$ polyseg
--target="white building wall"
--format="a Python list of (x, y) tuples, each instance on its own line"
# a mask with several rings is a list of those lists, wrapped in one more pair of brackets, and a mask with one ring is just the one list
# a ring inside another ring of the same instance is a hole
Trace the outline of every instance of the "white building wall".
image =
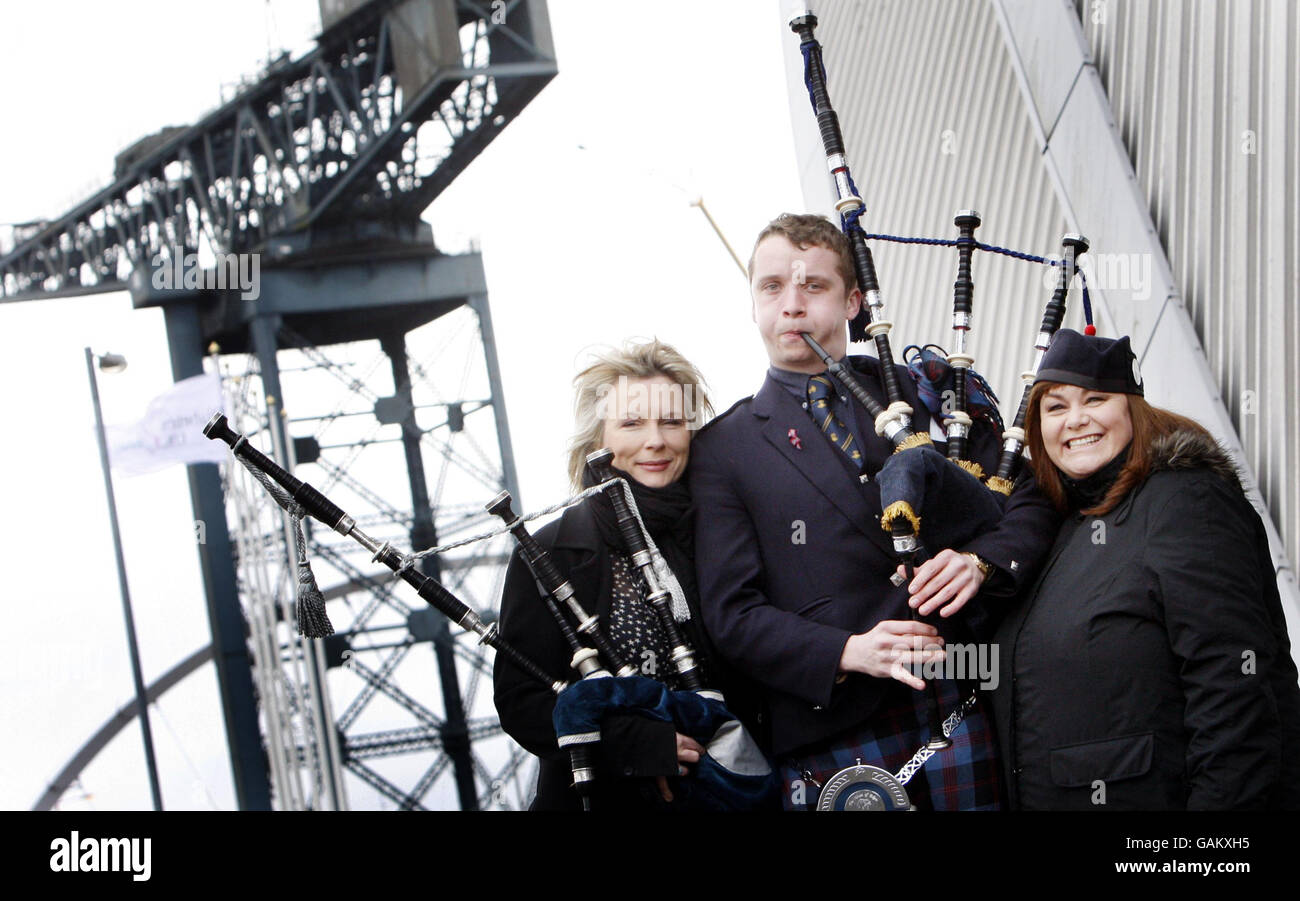
[[(1237, 453), (1258, 486), (1279, 537), (1273, 549), (1296, 646), (1300, 620), (1292, 562), (1300, 557), (1300, 394), (1296, 349), (1300, 334), (1297, 282), (1300, 145), (1300, 7), (1285, 0), (1142, 0), (820, 0), (811, 4), (818, 17), (832, 101), (841, 118), (850, 165), (868, 210), (861, 221), (868, 232), (955, 238), (952, 215), (965, 206), (982, 212), (979, 240), (1044, 255), (1059, 253), (1059, 235), (1075, 227), (1093, 240), (1096, 317), (1101, 334), (1133, 334), (1153, 402), (1199, 418)], [(1050, 288), (1039, 267), (978, 253), (974, 262), (976, 367), (990, 379), (1008, 416), (1020, 392), (1016, 375), (1031, 362), (1033, 340)], [(956, 261), (955, 251), (872, 242), (898, 355), (908, 343), (950, 344), (951, 291)], [(796, 147), (809, 208), (832, 213), (823, 154), (803, 82), (797, 37), (791, 33), (786, 55)], [(1083, 319), (1076, 288), (1064, 325), (1081, 330)]]
[(1239, 0), (1189, 3), (1179, 0), (1075, 0), (1086, 39), (1184, 305), (1191, 318), (1248, 463), (1293, 565), (1300, 557), (1300, 314), (1297, 289), (1300, 249), (1300, 6), (1290, 0)]

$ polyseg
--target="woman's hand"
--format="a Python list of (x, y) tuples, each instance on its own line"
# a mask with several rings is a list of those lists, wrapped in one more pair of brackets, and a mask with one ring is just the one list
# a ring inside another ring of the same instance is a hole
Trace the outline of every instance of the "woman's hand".
[[(946, 549), (917, 568), (909, 587), (909, 605), (924, 617), (944, 605), (938, 614), (945, 619), (959, 612), (978, 591), (986, 578), (970, 555)], [(906, 576), (900, 565), (899, 574)]]
[[(688, 771), (684, 764), (691, 764), (698, 763), (706, 749), (692, 738), (676, 732), (676, 754), (679, 765), (679, 776), (686, 776)], [(665, 776), (657, 776), (656, 780), (661, 796), (665, 802), (672, 802), (673, 796)]]
[(926, 688), (924, 681), (909, 671), (908, 667), (944, 659), (943, 640), (933, 626), (919, 621), (885, 620), (866, 633), (851, 635), (845, 645), (839, 665), (840, 672), (859, 672), (882, 678), (894, 678), (918, 690)]

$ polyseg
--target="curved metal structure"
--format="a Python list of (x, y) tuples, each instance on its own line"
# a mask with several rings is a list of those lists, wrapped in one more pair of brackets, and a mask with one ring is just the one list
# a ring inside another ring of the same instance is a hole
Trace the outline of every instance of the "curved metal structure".
[[(52, 780), (32, 808), (35, 812), (52, 810), (59, 800), (77, 779), (82, 771), (117, 734), (129, 726), (139, 713), (137, 701), (133, 699), (121, 707), (85, 742)], [(212, 644), (198, 650), (174, 666), (146, 688), (145, 693), (146, 703), (153, 704), (164, 693), (213, 658)]]

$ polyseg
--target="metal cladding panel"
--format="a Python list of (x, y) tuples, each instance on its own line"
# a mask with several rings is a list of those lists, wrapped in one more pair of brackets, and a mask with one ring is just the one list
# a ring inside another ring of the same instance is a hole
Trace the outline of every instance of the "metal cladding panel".
[[(953, 217), (961, 209), (977, 209), (984, 222), (975, 233), (979, 241), (1045, 256), (1059, 256), (1065, 221), (1039, 152), (993, 13), (988, 3), (952, 3), (947, 0), (860, 3), (831, 0), (815, 5), (832, 103), (839, 115), (851, 171), (867, 209), (861, 221), (867, 232), (956, 239)], [(1044, 267), (987, 252), (973, 257), (974, 311), (969, 349), (1000, 398), (1004, 417), (1013, 416), (1022, 391), (1019, 375), (1032, 364), (1034, 340), (1055, 279)], [(872, 242), (896, 359), (907, 345), (933, 343), (952, 349), (952, 296), (957, 264), (955, 248)], [(796, 148), (810, 207), (836, 218), (826, 202), (828, 175), (807, 92), (792, 95)], [(803, 83), (797, 36), (791, 33), (785, 58), (798, 84)], [(1065, 326), (1080, 329), (1084, 322), (1078, 289), (1071, 292)], [(855, 345), (855, 353), (875, 353), (871, 344)]]
[(1094, 61), (1174, 277), (1261, 492), (1292, 562), (1300, 560), (1300, 323), (1296, 294), (1300, 253), (1300, 182), (1300, 7), (1290, 0), (1238, 0), (1217, 2), (1078, 0), (1076, 5)]
[[(1298, 213), (1300, 204), (1300, 6), (1288, 0), (1073, 0), (1075, 9), (1173, 276), (1268, 509), (1291, 561), (1300, 560), (1300, 312), (1297, 308)], [(1066, 219), (1041, 155), (991, 3), (954, 3), (947, 0), (822, 0), (815, 4), (832, 101), (839, 115), (851, 169), (868, 210), (861, 221), (868, 232), (954, 238), (953, 215), (960, 207), (980, 210), (979, 240), (1045, 255), (1057, 254)], [(1033, 360), (1030, 350), (1051, 284), (1038, 267), (978, 253), (973, 264), (975, 321), (971, 339), (978, 369), (990, 379), (1008, 416), (1021, 392), (1015, 376)], [(896, 355), (909, 343), (952, 344), (949, 320), (956, 260), (953, 250), (873, 243)], [(808, 205), (831, 215), (823, 153), (805, 92), (791, 93), (796, 147)], [(1169, 358), (1143, 361), (1148, 377), (1170, 385), (1181, 380)], [(792, 78), (802, 79), (797, 39), (791, 34), (786, 59)], [(1069, 93), (1076, 74), (1043, 77), (1051, 93)], [(1080, 330), (1084, 319), (1076, 288), (1064, 325)], [(1097, 316), (1103, 335), (1109, 326), (1103, 306)], [(1042, 125), (1050, 133), (1061, 124), (1048, 117)]]

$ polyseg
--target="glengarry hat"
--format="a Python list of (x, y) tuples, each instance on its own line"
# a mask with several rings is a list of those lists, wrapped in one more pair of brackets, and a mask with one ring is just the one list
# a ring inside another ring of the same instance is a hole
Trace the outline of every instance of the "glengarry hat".
[(1035, 384), (1042, 382), (1063, 383), (1101, 392), (1144, 395), (1141, 373), (1127, 336), (1116, 339), (1082, 335), (1074, 330), (1062, 328), (1056, 333), (1035, 377)]

